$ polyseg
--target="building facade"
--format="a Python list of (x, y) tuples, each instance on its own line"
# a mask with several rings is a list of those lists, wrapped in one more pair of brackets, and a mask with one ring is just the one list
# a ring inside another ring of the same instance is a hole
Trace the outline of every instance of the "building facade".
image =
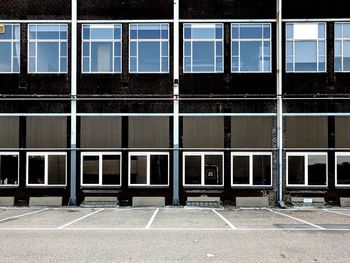
[(116, 196), (121, 204), (131, 204), (133, 197), (162, 197), (167, 205), (184, 204), (189, 197), (206, 196), (219, 197), (222, 202), (235, 205), (239, 197), (264, 197), (271, 206), (295, 197), (320, 197), (332, 204), (339, 204), (341, 198), (350, 196), (350, 16), (345, 7), (345, 0), (339, 0), (336, 5), (328, 0), (309, 1), (293, 0), (221, 0), (217, 1), (203, 0), (116, 1), (50, 0), (2, 0), (0, 7), (0, 196), (14, 196), (16, 204), (27, 204), (32, 197), (51, 196), (62, 197), (62, 205), (78, 205), (88, 196)]

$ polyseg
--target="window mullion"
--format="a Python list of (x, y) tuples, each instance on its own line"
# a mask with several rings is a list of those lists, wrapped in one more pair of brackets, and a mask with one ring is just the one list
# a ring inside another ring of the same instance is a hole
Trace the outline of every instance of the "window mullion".
[(252, 186), (254, 185), (253, 180), (253, 154), (249, 154), (249, 185)]
[(101, 152), (99, 155), (99, 181), (98, 185), (102, 186), (103, 185), (102, 180), (103, 166), (102, 168), (103, 164), (103, 156)]
[(48, 182), (48, 154), (43, 155), (45, 156), (44, 159), (45, 157), (44, 166), (45, 180), (44, 185), (48, 186), (49, 185)]
[(147, 177), (146, 183), (149, 187), (150, 183), (150, 158), (151, 154), (147, 154), (146, 157), (147, 159), (146, 164), (147, 162), (146, 166), (147, 172), (146, 171)]
[(309, 157), (308, 159), (309, 155), (307, 154), (305, 154), (304, 156), (305, 160), (304, 158), (305, 168), (304, 167), (305, 171), (304, 169), (305, 177), (305, 185), (307, 186), (309, 185), (308, 180), (308, 165)]
[(205, 158), (206, 154), (202, 153), (204, 154), (201, 154), (201, 185), (204, 186), (205, 186), (205, 175), (204, 177), (205, 171)]

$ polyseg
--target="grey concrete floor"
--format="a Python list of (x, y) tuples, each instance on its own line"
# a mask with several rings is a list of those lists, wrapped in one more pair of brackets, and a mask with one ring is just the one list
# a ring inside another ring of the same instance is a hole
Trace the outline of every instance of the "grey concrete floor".
[(68, 208), (57, 209), (33, 208), (0, 208), (0, 262), (350, 262), (349, 246), (350, 242), (350, 210), (342, 209), (307, 209), (289, 210), (265, 209), (227, 209), (223, 210), (171, 208), (112, 209)]

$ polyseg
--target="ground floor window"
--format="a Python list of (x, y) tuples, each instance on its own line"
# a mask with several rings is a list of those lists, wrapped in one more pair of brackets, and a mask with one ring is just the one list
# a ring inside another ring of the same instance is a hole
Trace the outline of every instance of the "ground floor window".
[(337, 152), (339, 153), (335, 153), (336, 162), (336, 168), (335, 172), (336, 178), (336, 186), (350, 186), (350, 152), (341, 152), (343, 153)]
[(0, 153), (0, 186), (18, 186), (19, 170), (19, 156), (18, 152), (3, 152), (5, 153)]
[(49, 153), (35, 152), (28, 152), (27, 155), (27, 182), (26, 182), (28, 186), (65, 186), (67, 179), (67, 154), (62, 152), (53, 152)]
[(169, 153), (165, 153), (157, 152), (159, 153), (151, 152), (137, 152), (133, 153), (129, 153), (129, 186), (169, 186)]
[(81, 154), (81, 186), (121, 186), (121, 152), (85, 152)]
[(231, 153), (231, 172), (232, 186), (271, 186), (272, 168), (272, 153), (256, 153), (240, 152), (235, 153)]
[(291, 153), (287, 153), (287, 186), (327, 186), (328, 182), (327, 161), (327, 153), (320, 152), (312, 153), (300, 153), (295, 152)]
[(223, 174), (224, 160), (222, 152), (205, 152), (207, 153), (199, 152), (187, 152), (183, 154), (183, 181), (185, 186), (223, 186)]

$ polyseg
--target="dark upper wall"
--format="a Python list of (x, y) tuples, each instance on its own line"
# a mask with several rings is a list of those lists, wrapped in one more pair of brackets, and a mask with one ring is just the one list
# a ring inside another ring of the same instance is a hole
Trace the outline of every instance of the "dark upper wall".
[(173, 19), (173, 0), (158, 0), (156, 1), (148, 0), (83, 0), (78, 0), (78, 19)]
[(71, 0), (0, 0), (0, 19), (70, 19), (71, 13)]
[(224, 0), (180, 0), (180, 18), (183, 19), (250, 19), (274, 19), (276, 16), (276, 1), (274, 0)]

